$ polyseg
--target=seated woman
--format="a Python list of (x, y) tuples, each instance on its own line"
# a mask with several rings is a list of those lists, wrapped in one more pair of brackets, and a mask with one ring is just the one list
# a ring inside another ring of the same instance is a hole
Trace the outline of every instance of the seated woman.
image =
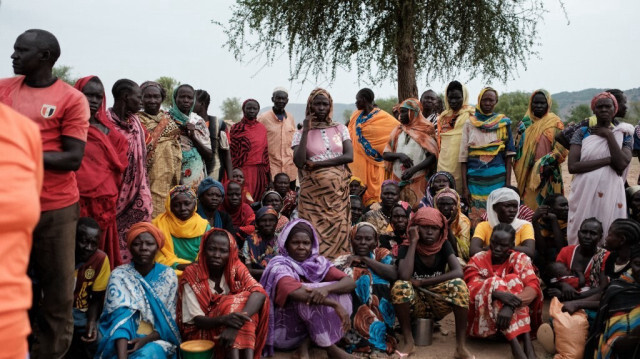
[(354, 176), (351, 176), (349, 184), (349, 191), (350, 195), (357, 196), (361, 198), (362, 200), (363, 195), (367, 188), (366, 184), (358, 177)]
[(201, 246), (201, 253), (196, 263), (187, 267), (180, 282), (177, 318), (183, 340), (207, 339), (215, 342), (215, 358), (260, 358), (267, 334), (269, 310), (269, 301), (263, 288), (251, 275), (238, 256), (238, 248), (231, 234), (221, 229), (212, 229), (205, 234)]
[(442, 213), (447, 219), (449, 231), (448, 238), (458, 258), (462, 259), (466, 263), (469, 259), (469, 251), (471, 223), (468, 217), (463, 214), (461, 210), (460, 203), (461, 203), (459, 194), (453, 189), (449, 188), (444, 188), (437, 193), (434, 197), (434, 207)]
[(455, 184), (455, 180), (453, 176), (448, 172), (441, 171), (443, 172), (438, 172), (431, 176), (428, 182), (426, 187), (425, 196), (421, 199), (419, 207), (434, 207), (434, 202), (433, 197), (436, 193), (444, 188), (449, 188), (456, 189)]
[(218, 210), (223, 201), (225, 196), (224, 186), (219, 182), (210, 177), (206, 177), (199, 185), (197, 191), (198, 201), (197, 208), (197, 212), (203, 219), (207, 220), (212, 227), (224, 229), (233, 234), (237, 231), (234, 228), (232, 219), (226, 212)]
[(283, 204), (280, 212), (284, 217), (290, 218), (297, 206), (298, 193), (290, 188), (290, 184), (295, 182), (291, 182), (289, 176), (285, 173), (279, 173), (274, 176), (273, 181), (273, 186), (275, 191), (281, 196)]
[(243, 247), (245, 239), (255, 231), (255, 227), (253, 223), (255, 219), (255, 215), (253, 210), (248, 204), (243, 202), (242, 197), (242, 188), (240, 183), (234, 180), (230, 180), (226, 186), (226, 195), (224, 199), (223, 206), (224, 210), (231, 216), (233, 224), (237, 231), (234, 237), (239, 248)]
[(488, 221), (482, 222), (476, 227), (470, 243), (470, 257), (480, 252), (488, 250), (490, 246), (490, 240), (492, 232), (492, 228), (501, 223), (508, 224), (516, 231), (514, 250), (520, 252), (524, 253), (532, 259), (535, 253), (535, 243), (533, 227), (530, 222), (517, 218), (519, 210), (520, 198), (518, 194), (513, 190), (505, 187), (492, 191), (487, 200), (487, 211)]
[[(602, 359), (617, 358), (638, 358), (640, 351), (638, 338), (640, 334), (640, 246), (635, 244), (630, 251), (630, 270), (622, 274), (619, 279), (612, 281), (603, 296), (595, 325), (590, 332), (589, 338), (585, 352), (585, 357)], [(597, 356), (592, 355), (597, 347)]]
[(159, 263), (172, 267), (179, 276), (186, 266), (195, 260), (198, 255), (202, 235), (211, 228), (208, 221), (202, 218), (196, 211), (196, 196), (190, 186), (186, 185), (178, 185), (171, 189), (165, 201), (165, 211), (151, 222), (160, 229), (165, 236), (164, 246), (160, 248), (156, 261)]
[(269, 328), (264, 356), (272, 356), (275, 349), (290, 350), (297, 347), (300, 358), (309, 358), (309, 339), (317, 346), (325, 349), (330, 358), (353, 358), (336, 345), (351, 327), (350, 318), (352, 311), (351, 293), (355, 288), (355, 281), (336, 268), (324, 257), (319, 255), (318, 234), (308, 221), (301, 219), (290, 221), (278, 238), (279, 255), (270, 261), (261, 278), (261, 283), (272, 300), (269, 321)]
[(118, 267), (112, 271), (107, 288), (104, 307), (99, 323), (100, 338), (96, 358), (139, 359), (152, 358), (177, 358), (176, 349), (180, 342), (180, 335), (175, 321), (178, 281), (175, 272), (168, 267), (154, 261), (156, 253), (163, 247), (165, 238), (161, 231), (150, 223), (140, 222), (132, 226), (127, 235), (127, 244), (132, 255), (132, 262)]
[[(605, 265), (610, 253), (603, 248), (597, 247), (602, 238), (602, 224), (595, 218), (589, 218), (584, 220), (578, 233), (579, 245), (570, 245), (562, 248), (557, 256), (556, 261), (562, 263), (571, 271), (583, 273), (584, 277), (584, 287), (588, 287), (589, 290), (581, 292), (569, 284), (560, 282), (552, 286), (557, 287), (549, 289), (549, 295), (558, 297), (568, 309), (575, 304), (569, 302), (582, 299), (598, 294), (597, 300), (599, 300), (600, 295), (609, 282), (605, 273)], [(572, 312), (578, 309), (583, 309), (578, 306)]]
[(380, 197), (380, 202), (372, 204), (369, 211), (364, 214), (362, 218), (362, 222), (368, 222), (374, 225), (379, 234), (390, 234), (393, 230), (390, 225), (391, 209), (398, 203), (400, 190), (397, 182), (392, 180), (386, 180), (382, 183)]
[[(519, 359), (532, 359), (537, 358), (531, 341), (530, 331), (536, 330), (541, 320), (543, 298), (539, 281), (534, 272), (534, 268), (530, 259), (527, 255), (513, 250), (516, 238), (516, 232), (510, 224), (500, 223), (494, 227), (491, 237), (489, 250), (481, 252), (471, 258), (464, 272), (464, 278), (469, 288), (471, 301), (469, 308), (469, 317), (470, 325), (467, 329), (469, 336), (484, 338), (494, 336), (499, 333), (503, 334), (510, 344), (514, 358)], [(519, 341), (524, 342), (522, 347)]]
[(287, 217), (281, 214), (281, 212), (283, 205), (283, 200), (281, 196), (278, 192), (271, 190), (267, 190), (264, 194), (261, 200), (261, 206), (269, 206), (275, 209), (278, 214), (276, 229), (275, 228), (276, 234), (280, 233), (284, 227), (289, 221)]
[(391, 303), (390, 286), (397, 278), (397, 271), (393, 264), (394, 259), (388, 249), (378, 247), (378, 235), (374, 226), (366, 222), (361, 222), (352, 229), (350, 237), (352, 250), (352, 254), (343, 255), (334, 260), (334, 265), (353, 279), (356, 283), (356, 290), (352, 293), (353, 311), (351, 319), (352, 327), (346, 337), (344, 344), (348, 352), (364, 353), (373, 358), (376, 353), (393, 354), (396, 349), (397, 341), (392, 333), (395, 322), (395, 312)]
[(606, 275), (611, 279), (616, 279), (626, 272), (630, 269), (630, 249), (640, 242), (640, 224), (631, 219), (620, 218), (613, 221), (609, 229), (608, 234), (605, 240), (605, 248), (611, 252), (610, 257), (606, 260), (605, 269)]
[(412, 212), (411, 208), (407, 202), (400, 202), (392, 206), (390, 224), (393, 230), (391, 233), (379, 236), (379, 243), (380, 247), (390, 250), (395, 259), (396, 256), (397, 258), (399, 245), (403, 244), (408, 245), (408, 234), (407, 230), (410, 216)]
[(251, 236), (247, 237), (242, 250), (242, 255), (245, 259), (245, 263), (251, 274), (255, 278), (259, 280), (269, 261), (278, 253), (276, 229), (276, 225), (279, 214), (272, 206), (264, 206), (256, 214), (255, 226), (256, 230)]
[(453, 310), (455, 318), (456, 338), (455, 358), (472, 358), (466, 347), (467, 314), (469, 302), (469, 292), (465, 283), (462, 279), (463, 273), (448, 238), (447, 220), (437, 209), (425, 207), (418, 210), (411, 219), (409, 226), (410, 245), (400, 245), (397, 264), (398, 279), (393, 286), (391, 294), (404, 339), (405, 345), (400, 355), (413, 353), (415, 349), (411, 323), (411, 318), (430, 318), (438, 322)]

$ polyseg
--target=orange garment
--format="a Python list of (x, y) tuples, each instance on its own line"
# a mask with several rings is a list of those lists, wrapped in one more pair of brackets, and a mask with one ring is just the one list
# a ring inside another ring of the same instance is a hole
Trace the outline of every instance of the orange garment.
[(279, 173), (286, 173), (289, 177), (291, 181), (296, 181), (298, 170), (293, 161), (293, 151), (291, 146), (296, 129), (296, 125), (293, 115), (285, 110), (286, 116), (281, 122), (271, 108), (257, 117), (258, 122), (262, 123), (267, 128), (267, 135), (270, 169), (271, 176), (272, 178)]
[[(358, 120), (363, 115), (363, 111), (355, 110), (351, 116), (348, 127), (354, 150), (354, 160), (349, 166), (353, 175), (362, 179), (367, 188), (363, 196), (363, 200), (366, 205), (379, 201), (382, 183), (385, 178), (385, 163), (382, 159), (382, 155), (390, 137), (391, 131), (400, 124), (392, 115), (378, 108), (374, 108), (370, 115), (372, 117), (362, 122)], [(371, 150), (375, 151), (378, 155), (371, 155)]]
[(32, 234), (40, 216), (40, 196), (43, 179), (43, 156), (40, 132), (37, 125), (28, 118), (0, 103), (0, 154), (0, 172), (3, 176), (3, 184), (0, 189), (0, 258), (0, 328), (0, 358), (25, 358), (27, 354), (27, 335), (31, 332), (27, 312), (31, 305), (32, 292), (30, 278), (26, 275), (32, 243)]
[[(29, 118), (39, 126), (42, 142), (43, 152), (62, 152), (62, 136), (70, 137), (86, 143), (88, 134), (90, 112), (87, 100), (81, 92), (61, 80), (55, 81), (52, 85), (42, 88), (34, 88), (24, 84), (24, 75), (0, 80), (0, 101)], [(46, 170), (41, 197), (41, 211), (55, 210), (67, 207), (79, 201), (79, 193), (75, 171), (60, 171)]]

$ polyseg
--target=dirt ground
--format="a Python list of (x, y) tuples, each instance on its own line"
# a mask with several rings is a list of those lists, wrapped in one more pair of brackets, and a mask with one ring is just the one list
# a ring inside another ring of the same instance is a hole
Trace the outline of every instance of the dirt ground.
[[(424, 347), (417, 347), (417, 352), (412, 358), (420, 359), (435, 358), (441, 359), (448, 358), (453, 358), (453, 354), (455, 349), (455, 334), (453, 314), (450, 314), (440, 322), (442, 328), (441, 332), (434, 333), (432, 345)], [(468, 350), (478, 359), (493, 359), (498, 358), (505, 359), (509, 359), (513, 357), (509, 346), (506, 342), (498, 342), (492, 341), (468, 339)], [(630, 185), (636, 185), (638, 182), (638, 177), (640, 173), (640, 164), (636, 158), (633, 158), (627, 180)], [(565, 196), (569, 196), (572, 175), (568, 173), (566, 163), (562, 166), (565, 189)], [(537, 341), (534, 341), (535, 349), (539, 359), (549, 359), (554, 356), (547, 353)], [(327, 358), (326, 352), (314, 348), (311, 352), (311, 358)], [(278, 359), (291, 358), (292, 353), (277, 352), (274, 358)], [(549, 301), (546, 299), (543, 313), (543, 317), (547, 322), (548, 316), (548, 309)], [(442, 332), (449, 332), (443, 336)], [(513, 183), (515, 186), (515, 179)]]

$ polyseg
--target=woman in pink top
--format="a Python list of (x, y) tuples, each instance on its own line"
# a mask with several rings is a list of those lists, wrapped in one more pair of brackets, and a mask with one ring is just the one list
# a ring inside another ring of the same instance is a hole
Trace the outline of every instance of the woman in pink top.
[(349, 252), (350, 211), (349, 192), (349, 181), (352, 174), (346, 164), (353, 162), (353, 149), (348, 130), (344, 125), (333, 122), (333, 100), (326, 90), (317, 88), (309, 95), (303, 128), (294, 135), (292, 146), (294, 153), (294, 162), (301, 172), (300, 193), (298, 204), (299, 217), (310, 221), (320, 235), (320, 254), (331, 259)]

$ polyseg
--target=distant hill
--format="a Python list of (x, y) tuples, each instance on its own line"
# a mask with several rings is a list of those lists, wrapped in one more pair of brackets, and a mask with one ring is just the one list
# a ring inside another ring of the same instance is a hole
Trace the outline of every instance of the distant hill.
[[(553, 101), (557, 103), (559, 107), (558, 114), (563, 119), (570, 115), (571, 109), (578, 105), (583, 104), (590, 105), (591, 99), (597, 94), (606, 90), (606, 89), (589, 88), (583, 90), (571, 92), (561, 92), (556, 94), (552, 94)], [(640, 87), (627, 90), (623, 90), (627, 98), (628, 102), (633, 102), (640, 101)]]
[[(344, 123), (344, 118), (343, 114), (345, 110), (352, 112), (356, 110), (355, 104), (334, 103), (334, 109), (333, 118), (334, 122)], [(290, 103), (286, 106), (286, 110), (292, 114), (294, 118), (296, 123), (302, 123), (305, 117), (306, 104)], [(269, 110), (272, 106), (268, 106), (261, 109), (261, 113)]]
[[(590, 105), (591, 99), (597, 94), (606, 89), (590, 88), (572, 92), (563, 92), (552, 94), (553, 101), (558, 104), (558, 115), (565, 120), (569, 115), (572, 108), (578, 105), (583, 104)], [(294, 103), (289, 103), (286, 108), (294, 116), (296, 123), (302, 123), (305, 116), (306, 104)], [(334, 103), (334, 121), (344, 123), (344, 117), (343, 113), (347, 110), (351, 112), (355, 111), (355, 104)], [(623, 90), (626, 95), (629, 102), (635, 102), (640, 101), (640, 87), (627, 90)], [(261, 109), (262, 112), (269, 110), (272, 106), (269, 106)]]

